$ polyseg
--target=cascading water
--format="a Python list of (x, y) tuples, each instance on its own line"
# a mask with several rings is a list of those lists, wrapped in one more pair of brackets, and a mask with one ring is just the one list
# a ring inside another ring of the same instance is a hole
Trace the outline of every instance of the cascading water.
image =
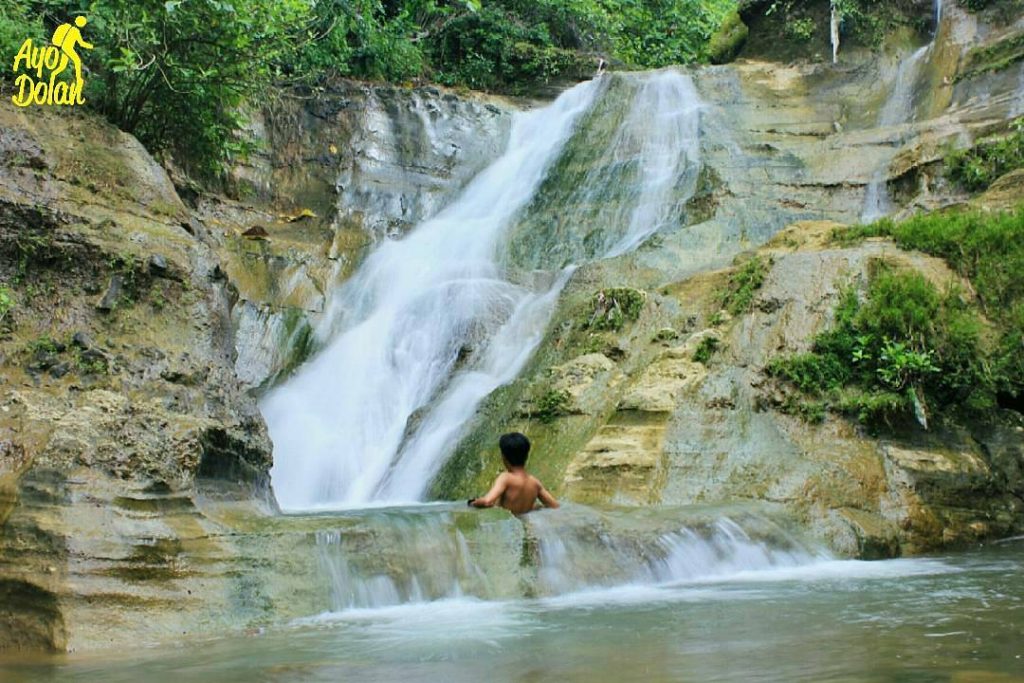
[[(380, 497), (379, 489), (406, 437), (412, 416), (437, 397), (466, 348), (487, 349), (487, 342), (498, 332), (516, 336), (513, 353), (496, 366), (478, 368), (475, 378), (484, 395), (517, 370), (524, 350), (529, 353), (543, 331), (530, 323), (549, 298), (503, 280), (493, 260), (503, 228), (532, 195), (554, 157), (571, 132), (576, 118), (589, 107), (600, 84), (587, 82), (566, 92), (549, 108), (516, 116), (506, 153), (471, 182), (457, 201), (403, 239), (384, 241), (336, 296), (324, 327), (339, 330), (337, 338), (283, 386), (268, 395), (262, 406), (276, 450), (272, 477), (277, 498), (284, 508), (361, 505)], [(417, 492), (399, 492), (407, 500), (418, 498)]]
[[(877, 124), (879, 128), (887, 128), (909, 122), (913, 113), (913, 91), (922, 67), (931, 51), (931, 44), (920, 48), (900, 63), (892, 92), (881, 110)], [(889, 214), (894, 209), (886, 185), (887, 164), (877, 170), (867, 188), (862, 216), (862, 222), (871, 222)]]
[[(338, 508), (419, 500), (482, 398), (515, 377), (541, 339), (558, 294), (571, 272), (571, 267), (530, 276), (533, 286), (516, 285), (502, 263), (511, 226), (530, 204), (583, 117), (608, 87), (608, 77), (568, 89), (549, 107), (515, 116), (507, 152), (475, 178), (452, 204), (403, 239), (384, 241), (334, 297), (320, 334), (326, 348), (283, 385), (269, 394), (261, 405), (276, 449), (272, 479), (278, 500), (285, 509)], [(608, 230), (591, 257), (613, 256), (633, 248), (654, 231), (675, 220), (696, 184), (699, 102), (689, 78), (671, 70), (631, 78), (632, 103), (610, 151), (618, 168), (629, 168), (634, 186), (615, 211), (630, 218)], [(608, 178), (598, 173), (590, 182), (606, 183)]]
[[(877, 124), (878, 128), (884, 129), (907, 123), (913, 119), (914, 109), (914, 89), (922, 70), (932, 53), (941, 24), (943, 9), (942, 0), (935, 0), (934, 7), (935, 27), (932, 39), (928, 44), (918, 49), (899, 64), (891, 93), (880, 112)], [(892, 159), (887, 159), (885, 164), (876, 171), (867, 187), (863, 211), (861, 217), (862, 222), (871, 222), (890, 214), (894, 207), (886, 185), (888, 165)]]
[[(358, 529), (318, 531), (316, 541), (320, 564), (331, 585), (331, 612), (341, 612), (467, 597), (490, 600), (558, 596), (629, 586), (659, 586), (683, 582), (716, 581), (747, 573), (802, 566), (830, 559), (805, 547), (778, 524), (757, 513), (741, 511), (671, 520), (679, 511), (662, 512), (658, 519), (636, 519), (632, 516), (570, 507), (556, 515), (540, 514), (494, 526), (486, 533), (461, 526), (452, 513), (421, 508), (408, 512), (393, 511), (368, 515)], [(481, 542), (495, 544), (491, 549), (480, 547)]]

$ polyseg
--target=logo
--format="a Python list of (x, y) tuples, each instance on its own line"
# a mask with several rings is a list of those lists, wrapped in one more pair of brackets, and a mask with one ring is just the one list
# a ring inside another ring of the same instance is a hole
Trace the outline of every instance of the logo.
[[(93, 45), (83, 39), (81, 29), (88, 23), (85, 16), (77, 16), (73, 24), (65, 23), (57, 27), (53, 34), (50, 45), (34, 45), (31, 37), (25, 40), (14, 59), (13, 68), (17, 93), (12, 96), (13, 103), (21, 108), (33, 105), (80, 105), (85, 103), (82, 94), (84, 83), (81, 60), (75, 48), (93, 49)], [(71, 64), (74, 69), (74, 81), (60, 80), (61, 76)]]

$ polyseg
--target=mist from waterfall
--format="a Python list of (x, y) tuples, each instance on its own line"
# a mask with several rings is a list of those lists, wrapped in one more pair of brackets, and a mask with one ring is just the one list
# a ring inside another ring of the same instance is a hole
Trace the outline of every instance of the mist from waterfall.
[[(507, 151), (465, 188), (456, 201), (401, 239), (385, 239), (337, 293), (321, 327), (325, 348), (289, 380), (266, 396), (261, 405), (276, 450), (272, 476), (276, 497), (284, 509), (342, 508), (419, 501), (481, 401), (497, 387), (515, 378), (542, 338), (559, 292), (572, 272), (572, 267), (516, 278), (501, 265), (509, 228), (534, 196), (586, 112), (605, 91), (607, 77), (573, 87), (546, 108), (515, 114)], [(631, 110), (641, 114), (626, 116), (617, 162), (637, 167), (639, 187), (627, 209), (632, 218), (598, 256), (623, 253), (665, 224), (665, 204), (683, 203), (675, 175), (683, 168), (694, 177), (698, 108), (680, 99), (697, 98), (689, 78), (672, 70), (639, 76)]]

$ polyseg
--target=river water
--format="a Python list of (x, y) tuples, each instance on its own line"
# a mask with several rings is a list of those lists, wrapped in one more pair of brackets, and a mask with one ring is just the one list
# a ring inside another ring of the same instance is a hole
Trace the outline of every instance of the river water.
[[(0, 680), (13, 683), (36, 681), (172, 682), (429, 681), (915, 681), (999, 682), (1024, 680), (1024, 538), (944, 556), (871, 562), (837, 560), (791, 548), (767, 550), (778, 541), (748, 536), (734, 524), (719, 521), (700, 534), (678, 534), (635, 556), (651, 571), (632, 572), (632, 579), (567, 586), (543, 572), (544, 567), (575, 566), (573, 543), (618, 550), (623, 557), (607, 556), (609, 568), (630, 554), (623, 540), (570, 532), (568, 548), (544, 547), (544, 528), (565, 536), (556, 515), (541, 512), (530, 525), (540, 531), (541, 588), (514, 597), (484, 598), (454, 593), (438, 599), (392, 595), (380, 585), (362, 595), (364, 608), (341, 601), (321, 614), (218, 639), (90, 655), (70, 655), (40, 662), (0, 665)], [(409, 531), (430, 537), (430, 530), (412, 523)], [(334, 548), (336, 539), (319, 539), (326, 549)]]

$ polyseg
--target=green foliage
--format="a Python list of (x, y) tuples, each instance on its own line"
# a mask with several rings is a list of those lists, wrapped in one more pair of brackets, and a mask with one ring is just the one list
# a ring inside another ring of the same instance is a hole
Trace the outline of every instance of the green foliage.
[(903, 249), (920, 251), (945, 259), (960, 275), (969, 278), (987, 315), (1000, 318), (1024, 299), (1024, 243), (1024, 204), (1015, 210), (1003, 212), (969, 211), (958, 210), (920, 215), (899, 223), (886, 220), (837, 232), (833, 237), (839, 243), (850, 244), (868, 237), (890, 237)]
[(973, 411), (991, 406), (999, 386), (988, 366), (980, 319), (963, 303), (960, 292), (954, 289), (942, 294), (920, 273), (893, 270), (882, 265), (872, 278), (862, 303), (852, 287), (842, 293), (832, 328), (816, 337), (810, 353), (773, 358), (764, 371), (798, 392), (785, 397), (782, 410), (795, 412), (785, 404), (820, 400), (827, 409), (855, 416), (863, 422), (876, 425), (912, 416), (916, 401), (943, 410)]
[(721, 296), (721, 306), (734, 316), (744, 314), (751, 309), (756, 292), (761, 288), (770, 269), (771, 261), (757, 255), (745, 263), (740, 269), (730, 276), (728, 290)]
[(632, 322), (638, 319), (646, 302), (646, 293), (640, 290), (629, 288), (611, 288), (596, 292), (592, 297), (590, 310), (582, 324), (585, 329), (619, 331), (627, 321)]
[(74, 358), (75, 366), (81, 375), (102, 375), (107, 374), (109, 370), (106, 358), (101, 354), (92, 351), (76, 348)]
[(901, 248), (922, 251), (945, 259), (960, 275), (969, 279), (986, 316), (995, 323), (994, 340), (987, 353), (978, 354), (977, 350), (986, 334), (978, 319), (957, 295), (947, 296), (937, 312), (934, 324), (945, 331), (944, 337), (933, 341), (939, 364), (943, 369), (941, 384), (951, 394), (962, 396), (971, 408), (981, 409), (991, 405), (993, 391), (1018, 396), (1024, 389), (1024, 222), (1024, 205), (1015, 210), (1002, 212), (966, 211), (958, 210), (918, 216), (898, 224), (887, 220), (837, 233), (836, 240), (848, 243), (867, 237), (880, 236), (891, 237)]
[(4, 78), (9, 78), (10, 70), (14, 57), (25, 40), (30, 37), (34, 42), (46, 39), (44, 27), (40, 17), (34, 10), (33, 3), (26, 0), (6, 0), (0, 6), (0, 52), (4, 57), (5, 65), (1, 72)]
[(2, 324), (6, 318), (8, 314), (12, 311), (15, 306), (15, 301), (12, 291), (5, 285), (0, 285), (0, 324)]
[(693, 361), (707, 365), (712, 357), (720, 347), (720, 341), (717, 337), (711, 336), (706, 336), (700, 342), (694, 352), (693, 357)]
[(550, 423), (557, 417), (567, 414), (567, 409), (572, 398), (567, 391), (553, 389), (544, 393), (535, 403), (535, 410), (534, 415), (544, 423)]
[(44, 335), (26, 342), (25, 350), (31, 355), (48, 354), (57, 353), (62, 346), (48, 335)]
[(735, 3), (730, 0), (603, 0), (596, 3), (605, 10), (608, 22), (605, 29), (609, 36), (612, 56), (634, 67), (652, 68), (701, 60), (706, 57), (706, 45), (727, 15), (735, 10)]
[(1011, 133), (999, 139), (984, 141), (969, 149), (951, 152), (945, 159), (948, 177), (960, 184), (966, 189), (973, 192), (986, 189), (1001, 176), (1016, 169), (1024, 168), (1024, 118), (1019, 118), (1011, 124)]
[[(0, 49), (13, 55), (26, 37), (45, 41), (57, 26), (82, 13), (89, 18), (82, 34), (95, 48), (81, 51), (86, 71), (85, 100), (123, 130), (135, 134), (151, 152), (173, 157), (179, 165), (198, 176), (218, 176), (228, 164), (254, 151), (251, 140), (239, 132), (245, 125), (245, 105), (262, 103), (273, 83), (316, 85), (335, 75), (405, 83), (422, 79), (501, 92), (522, 93), (557, 78), (578, 79), (594, 73), (598, 53), (629, 66), (656, 67), (704, 59), (709, 38), (734, 6), (731, 0), (387, 0), (8, 0), (0, 10)], [(0, 78), (10, 79), (9, 69)]]

